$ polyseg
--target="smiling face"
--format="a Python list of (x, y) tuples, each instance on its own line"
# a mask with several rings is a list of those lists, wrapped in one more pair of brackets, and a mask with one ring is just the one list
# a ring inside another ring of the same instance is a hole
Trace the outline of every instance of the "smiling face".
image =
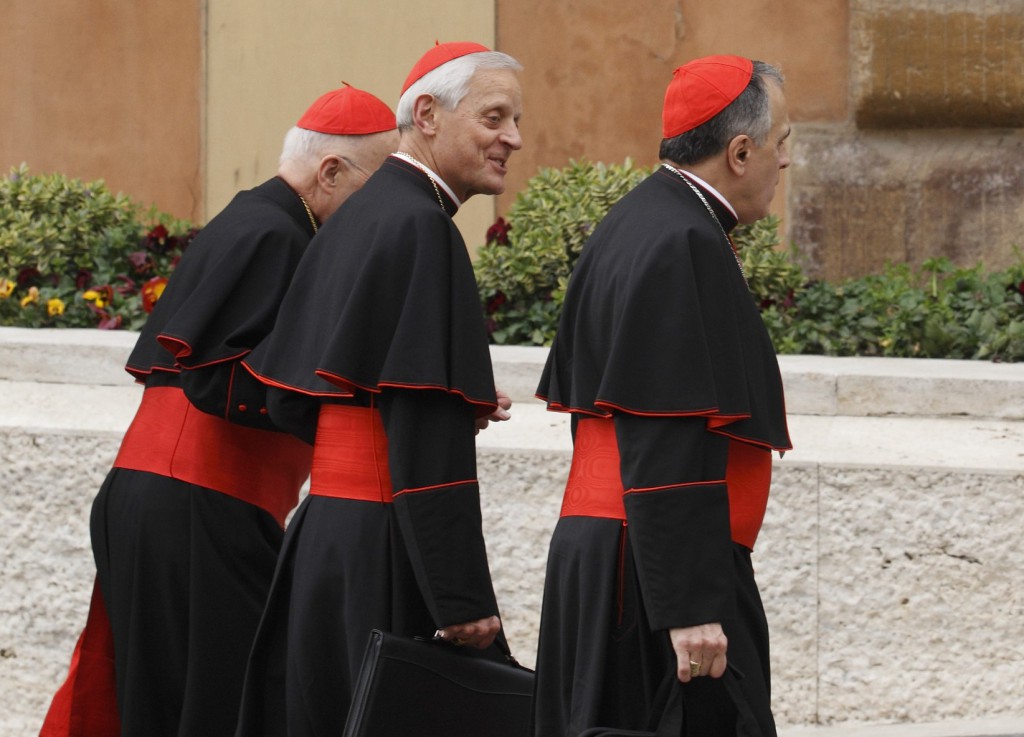
[(508, 161), (512, 153), (523, 146), (517, 125), (522, 111), (522, 96), (518, 73), (508, 69), (482, 69), (473, 74), (468, 92), (453, 111), (438, 109), (432, 155), (436, 171), (462, 201), (475, 194), (499, 194), (504, 192)]

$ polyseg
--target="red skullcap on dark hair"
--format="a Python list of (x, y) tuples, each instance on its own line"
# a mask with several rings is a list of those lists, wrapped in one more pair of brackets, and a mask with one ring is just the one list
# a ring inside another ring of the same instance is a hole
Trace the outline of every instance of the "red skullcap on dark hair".
[(693, 60), (677, 68), (666, 91), (663, 112), (663, 139), (672, 138), (697, 127), (706, 122), (723, 110), (739, 96), (748, 85), (752, 77), (753, 65), (751, 60), (738, 56), (718, 55)]

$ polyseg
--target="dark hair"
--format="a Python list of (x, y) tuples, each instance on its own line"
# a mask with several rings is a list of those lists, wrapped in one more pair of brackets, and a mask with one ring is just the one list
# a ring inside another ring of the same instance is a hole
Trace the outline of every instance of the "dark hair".
[(721, 152), (735, 136), (748, 134), (758, 146), (763, 145), (771, 129), (772, 122), (767, 80), (774, 80), (780, 87), (783, 83), (783, 76), (777, 68), (764, 62), (754, 61), (751, 79), (744, 91), (724, 109), (712, 118), (696, 128), (682, 133), (672, 138), (662, 140), (659, 151), (659, 158), (685, 165), (698, 163)]

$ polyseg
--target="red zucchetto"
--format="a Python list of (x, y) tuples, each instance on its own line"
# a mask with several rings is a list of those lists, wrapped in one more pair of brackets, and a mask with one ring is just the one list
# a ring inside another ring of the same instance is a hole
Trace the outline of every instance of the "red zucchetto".
[(436, 45), (426, 52), (414, 66), (404, 82), (402, 89), (402, 95), (417, 81), (429, 72), (454, 59), (470, 54), (491, 51), (486, 46), (473, 42), (451, 42), (443, 44), (436, 41)]
[(388, 106), (372, 94), (353, 87), (343, 82), (343, 87), (324, 94), (311, 105), (296, 124), (297, 127), (331, 135), (363, 135), (392, 130), (397, 127), (395, 115)]
[(663, 138), (668, 139), (695, 128), (708, 121), (724, 109), (740, 95), (750, 82), (754, 65), (751, 60), (743, 57), (727, 55), (718, 55), (696, 59), (677, 68), (666, 91), (663, 112)]

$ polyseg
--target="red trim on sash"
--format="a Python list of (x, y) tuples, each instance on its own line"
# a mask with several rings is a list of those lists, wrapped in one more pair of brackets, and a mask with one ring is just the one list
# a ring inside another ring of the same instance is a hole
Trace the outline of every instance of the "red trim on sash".
[[(620, 459), (613, 419), (581, 418), (577, 424), (572, 462), (564, 494), (560, 516), (582, 516), (625, 520), (624, 491), (621, 479)], [(731, 535), (735, 542), (752, 549), (763, 521), (771, 480), (771, 455), (769, 450), (730, 438), (726, 477), (729, 499)]]
[(114, 467), (148, 472), (215, 490), (259, 507), (274, 516), (282, 526), (287, 515), (297, 503), (299, 489), (309, 474), (312, 451), (309, 445), (288, 434), (241, 426), (199, 410), (190, 404), (181, 389), (176, 387), (153, 387), (145, 390), (138, 411), (122, 442)]
[(40, 732), (40, 737), (118, 737), (121, 733), (116, 691), (113, 639), (112, 631), (98, 585), (95, 581), (86, 625), (77, 642), (66, 679), (53, 698)]
[(379, 410), (372, 408), (333, 404), (323, 404), (320, 411), (312, 462), (310, 494), (339, 498), (388, 503), (393, 501), (388, 461), (387, 439)]

